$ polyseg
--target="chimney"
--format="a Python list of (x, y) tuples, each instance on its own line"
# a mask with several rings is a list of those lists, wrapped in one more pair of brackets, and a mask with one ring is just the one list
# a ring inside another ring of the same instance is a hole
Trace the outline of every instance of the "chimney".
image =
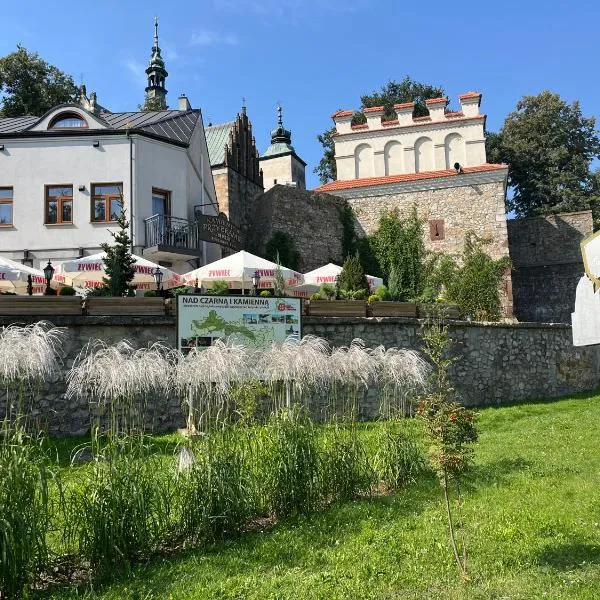
[(432, 121), (441, 121), (444, 117), (444, 112), (448, 102), (448, 97), (438, 97), (440, 98), (429, 99), (425, 101), (427, 108), (428, 108), (430, 117)]
[(481, 94), (476, 92), (471, 91), (467, 93), (460, 96), (459, 97), (460, 102), (462, 111), (465, 117), (474, 117), (479, 115), (479, 108), (481, 100)]
[(367, 120), (367, 124), (369, 129), (379, 129), (383, 126), (381, 125), (382, 119), (384, 112), (384, 106), (374, 107), (362, 109)]
[(398, 124), (401, 126), (406, 125), (413, 125), (413, 120), (414, 102), (406, 102), (408, 103), (395, 104), (394, 108), (396, 112), (398, 120)]
[(179, 110), (182, 111), (188, 111), (192, 110), (191, 104), (190, 103), (186, 95), (185, 94), (181, 94), (178, 99), (179, 105)]

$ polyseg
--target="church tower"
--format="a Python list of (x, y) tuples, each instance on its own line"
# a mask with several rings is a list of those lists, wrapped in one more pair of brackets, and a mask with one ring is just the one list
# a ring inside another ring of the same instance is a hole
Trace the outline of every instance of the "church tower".
[(306, 163), (297, 155), (294, 148), (291, 144), (291, 131), (285, 129), (283, 125), (282, 112), (282, 107), (278, 106), (278, 127), (271, 131), (271, 144), (259, 159), (260, 167), (262, 171), (265, 192), (276, 184), (295, 186), (301, 189), (306, 189), (305, 176)]
[(148, 78), (148, 84), (145, 90), (145, 100), (143, 110), (164, 110), (168, 108), (166, 100), (167, 91), (165, 87), (165, 81), (168, 74), (165, 68), (165, 64), (162, 58), (160, 48), (158, 44), (158, 17), (154, 18), (154, 43), (151, 52), (151, 57), (148, 66), (145, 71)]

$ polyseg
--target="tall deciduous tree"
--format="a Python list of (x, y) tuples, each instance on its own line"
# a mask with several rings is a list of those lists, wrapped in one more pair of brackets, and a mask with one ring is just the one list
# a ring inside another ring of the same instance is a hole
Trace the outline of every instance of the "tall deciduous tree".
[[(425, 104), (425, 100), (445, 95), (442, 87), (418, 82), (407, 76), (399, 82), (391, 80), (379, 89), (361, 97), (361, 109), (377, 106), (384, 106), (384, 120), (392, 120), (396, 118), (396, 114), (393, 108), (394, 103), (415, 102), (415, 107), (413, 115), (417, 117), (427, 115), (428, 111)], [(319, 177), (322, 184), (335, 179), (337, 175), (336, 168), (334, 142), (332, 136), (335, 131), (334, 127), (324, 132), (317, 138), (324, 148), (324, 154), (314, 171)], [(353, 124), (366, 122), (362, 112), (356, 112), (353, 119)]]
[(513, 196), (507, 200), (508, 208), (521, 217), (564, 211), (587, 209), (598, 200), (598, 187), (590, 170), (591, 161), (600, 155), (600, 142), (593, 117), (583, 117), (578, 100), (569, 105), (557, 94), (545, 90), (536, 96), (525, 96), (517, 103), (516, 110), (509, 114), (499, 132), (488, 134), (486, 141), (488, 160), (492, 162), (506, 162), (509, 166), (508, 184), (513, 188)]
[(41, 59), (37, 53), (28, 51), (18, 44), (16, 51), (0, 59), (0, 92), (3, 96), (0, 108), (0, 117), (14, 117), (30, 115), (40, 116), (58, 104), (78, 101), (78, 90), (71, 76), (66, 74), (56, 67)]

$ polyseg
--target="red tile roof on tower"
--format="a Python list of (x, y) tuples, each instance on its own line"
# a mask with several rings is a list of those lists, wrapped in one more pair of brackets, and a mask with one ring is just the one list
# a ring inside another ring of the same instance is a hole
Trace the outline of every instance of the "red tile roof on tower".
[[(333, 192), (337, 190), (365, 187), (429, 179), (442, 178), (456, 176), (458, 175), (454, 169), (415, 173), (391, 175), (387, 176), (365, 178), (361, 179), (332, 181), (314, 190), (318, 192)], [(507, 169), (509, 167), (504, 164), (493, 164), (487, 163), (482, 165), (473, 167), (464, 167), (461, 175), (466, 175), (474, 173)]]
[(338, 117), (351, 116), (355, 113), (351, 110), (339, 110), (333, 114), (332, 118)]
[(439, 98), (428, 99), (424, 101), (427, 106), (435, 104), (445, 103), (449, 102), (447, 97), (437, 97)]

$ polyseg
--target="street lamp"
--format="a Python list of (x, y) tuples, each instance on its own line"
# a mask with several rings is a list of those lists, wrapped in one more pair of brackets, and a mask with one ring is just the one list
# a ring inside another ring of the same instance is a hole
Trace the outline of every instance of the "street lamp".
[(29, 296), (33, 295), (33, 282), (31, 274), (30, 273), (27, 277), (27, 293)]
[(260, 276), (258, 271), (255, 271), (253, 276), (252, 277), (253, 292), (256, 297), (258, 294), (258, 289), (260, 281)]
[(50, 282), (52, 278), (55, 271), (54, 267), (52, 265), (49, 259), (46, 266), (43, 270), (46, 281), (46, 287), (44, 295), (53, 295), (50, 286)]
[(163, 273), (159, 266), (157, 266), (153, 273), (152, 272), (157, 288), (157, 292), (161, 292), (162, 290), (161, 286), (163, 275)]

